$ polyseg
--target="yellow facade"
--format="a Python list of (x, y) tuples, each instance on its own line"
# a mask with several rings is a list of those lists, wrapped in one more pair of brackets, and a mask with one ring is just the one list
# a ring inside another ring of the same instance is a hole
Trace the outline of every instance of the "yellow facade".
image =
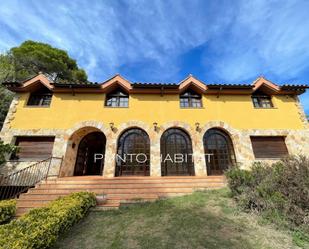
[(11, 125), (11, 129), (69, 129), (79, 122), (88, 120), (92, 120), (101, 122), (108, 126), (109, 122), (113, 122), (116, 126), (129, 120), (138, 120), (151, 125), (156, 121), (159, 125), (176, 120), (194, 126), (195, 122), (204, 123), (215, 120), (220, 120), (228, 124), (237, 129), (305, 129), (304, 124), (301, 119), (297, 105), (297, 100), (291, 96), (281, 95), (273, 95), (272, 100), (275, 108), (265, 109), (257, 109), (253, 107), (252, 101), (250, 95), (203, 95), (203, 108), (180, 108), (179, 99), (179, 95), (175, 94), (166, 94), (162, 96), (159, 94), (129, 94), (129, 108), (113, 108), (104, 106), (105, 94), (101, 93), (78, 93), (74, 95), (67, 93), (54, 93), (50, 107), (31, 107), (26, 105), (30, 93), (19, 93), (20, 98)]
[[(2, 129), (1, 138), (4, 142), (13, 144), (17, 142), (17, 138), (54, 137), (51, 153), (52, 157), (63, 158), (63, 163), (52, 166), (51, 175), (70, 176), (75, 175), (75, 167), (79, 153), (79, 146), (85, 137), (94, 132), (99, 132), (106, 138), (105, 145), (104, 170), (99, 173), (106, 177), (112, 177), (117, 176), (115, 156), (119, 151), (120, 139), (126, 132), (133, 128), (137, 128), (143, 130), (149, 139), (150, 158), (148, 175), (155, 177), (165, 175), (161, 168), (162, 143), (165, 132), (172, 128), (183, 131), (188, 137), (188, 144), (192, 144), (192, 151), (194, 159), (194, 175), (199, 176), (205, 176), (216, 171), (215, 164), (207, 164), (204, 154), (207, 148), (205, 144), (210, 138), (206, 135), (212, 132), (223, 134), (227, 149), (221, 157), (228, 162), (229, 168), (236, 163), (243, 168), (250, 168), (252, 163), (260, 160), (272, 162), (281, 158), (276, 149), (266, 149), (269, 153), (262, 156), (257, 156), (254, 151), (252, 138), (261, 137), (266, 141), (283, 141), (280, 148), (285, 148), (283, 152), (290, 155), (309, 154), (309, 133), (307, 120), (297, 96), (305, 91), (306, 86), (278, 86), (263, 78), (259, 78), (251, 85), (207, 85), (190, 76), (178, 84), (171, 85), (161, 84), (134, 84), (117, 75), (101, 84), (77, 86), (54, 84), (41, 74), (17, 86), (14, 82), (7, 86), (16, 94)], [(126, 92), (129, 97), (128, 107), (105, 107), (106, 94), (112, 94), (119, 88)], [(187, 89), (198, 93), (202, 99), (202, 108), (180, 108), (180, 97)], [(31, 93), (38, 91), (44, 87), (53, 95), (49, 106), (27, 105)], [(254, 93), (270, 96), (273, 108), (255, 108), (251, 99)], [(14, 164), (14, 168), (23, 167), (22, 161)], [(222, 149), (218, 149), (217, 153), (221, 153)], [(221, 146), (217, 141), (215, 146)]]

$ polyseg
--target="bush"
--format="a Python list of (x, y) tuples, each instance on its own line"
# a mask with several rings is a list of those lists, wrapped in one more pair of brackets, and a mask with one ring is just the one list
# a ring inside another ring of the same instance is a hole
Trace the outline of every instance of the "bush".
[(20, 218), (0, 227), (0, 248), (21, 249), (48, 248), (55, 242), (59, 234), (66, 230), (83, 217), (85, 216), (89, 208), (96, 205), (95, 194), (86, 192), (80, 192), (78, 193), (74, 193), (68, 196), (56, 200), (52, 202), (46, 207), (34, 209)]
[(252, 175), (251, 172), (244, 170), (242, 170), (236, 167), (230, 169), (225, 173), (227, 177), (229, 186), (231, 190), (233, 196), (236, 196), (242, 194), (245, 190), (251, 186), (252, 179)]
[(304, 156), (286, 158), (271, 166), (259, 163), (253, 165), (251, 171), (242, 170), (238, 168), (230, 169), (226, 174), (229, 186), (235, 198), (241, 207), (248, 210), (252, 210), (260, 212), (265, 216), (273, 221), (282, 222), (292, 226), (298, 229), (299, 227), (304, 231), (309, 232), (309, 159)]
[(0, 224), (6, 222), (13, 217), (16, 211), (16, 201), (14, 200), (2, 200), (4, 201), (0, 201)]

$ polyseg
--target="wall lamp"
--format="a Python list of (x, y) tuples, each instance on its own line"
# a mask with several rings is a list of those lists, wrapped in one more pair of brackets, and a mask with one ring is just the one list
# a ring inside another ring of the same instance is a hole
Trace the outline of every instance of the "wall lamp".
[(116, 127), (115, 127), (113, 122), (110, 122), (109, 124), (112, 131), (114, 132), (116, 129)]
[(198, 131), (199, 133), (200, 129), (200, 123), (198, 122), (195, 123), (196, 131)]
[(159, 131), (158, 123), (156, 122), (153, 123), (154, 129), (155, 132)]

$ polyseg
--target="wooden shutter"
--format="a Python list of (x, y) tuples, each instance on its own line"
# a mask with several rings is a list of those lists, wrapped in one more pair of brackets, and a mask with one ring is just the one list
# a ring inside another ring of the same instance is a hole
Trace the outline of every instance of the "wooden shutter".
[(19, 147), (19, 150), (14, 157), (20, 160), (42, 160), (51, 157), (52, 153), (53, 145), (54, 141), (54, 137), (18, 137), (17, 136), (15, 145)]
[(277, 158), (282, 158), (288, 155), (288, 151), (285, 142), (285, 137), (281, 136), (250, 136), (253, 150), (256, 159), (257, 158), (270, 158), (268, 159)]

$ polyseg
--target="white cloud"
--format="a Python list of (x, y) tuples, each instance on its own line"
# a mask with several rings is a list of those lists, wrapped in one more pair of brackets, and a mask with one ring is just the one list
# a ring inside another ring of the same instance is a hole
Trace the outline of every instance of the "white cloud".
[[(220, 14), (225, 11), (218, 9), (218, 13), (212, 13), (212, 8), (202, 4), (198, 1), (155, 1), (151, 4), (147, 1), (116, 2), (112, 1), (72, 1), (68, 2), (58, 1), (10, 1), (6, 0), (0, 4), (1, 23), (5, 28), (0, 31), (2, 39), (10, 42), (4, 44), (0, 43), (0, 49), (16, 45), (26, 39), (40, 40), (68, 50), (71, 55), (76, 58), (81, 66), (87, 68), (91, 80), (101, 80), (107, 75), (111, 74), (124, 65), (145, 60), (155, 61), (156, 70), (159, 74), (152, 78), (163, 76), (170, 78), (175, 77), (178, 71), (176, 59), (178, 55), (187, 51), (209, 40), (213, 32), (218, 30), (221, 20)], [(93, 74), (102, 79), (91, 78)], [(11, 38), (13, 32), (16, 36)], [(99, 69), (94, 65), (103, 67)]]
[(219, 56), (214, 61), (214, 67), (217, 72), (218, 77), (225, 79), (239, 80), (254, 77), (259, 73), (270, 74), (283, 79), (287, 79), (298, 76), (304, 69), (308, 68), (309, 48), (309, 31), (308, 33), (309, 22), (308, 15), (309, 5), (309, 1), (275, 1), (258, 0), (254, 1), (241, 1), (234, 20), (228, 33), (219, 34), (219, 39), (213, 40), (214, 46)]

